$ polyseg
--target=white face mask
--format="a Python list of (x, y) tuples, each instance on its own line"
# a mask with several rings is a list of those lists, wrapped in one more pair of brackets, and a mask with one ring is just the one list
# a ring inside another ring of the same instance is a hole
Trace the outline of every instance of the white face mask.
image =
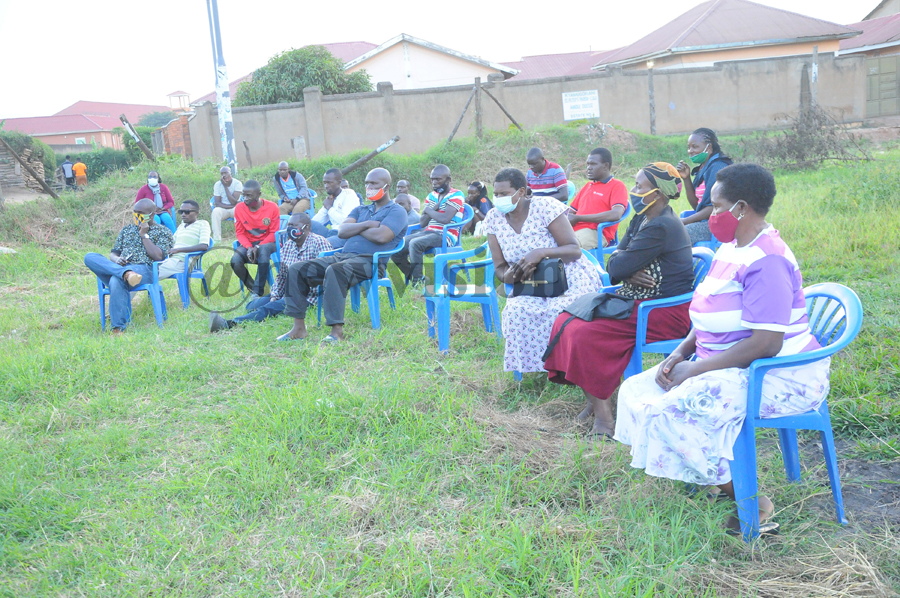
[(158, 180), (159, 179), (150, 177), (149, 179), (148, 177), (148, 185), (152, 187), (152, 186), (156, 186), (158, 184)]
[(494, 196), (493, 204), (502, 214), (507, 214), (514, 210), (517, 205), (513, 200), (519, 192), (517, 192), (510, 196)]

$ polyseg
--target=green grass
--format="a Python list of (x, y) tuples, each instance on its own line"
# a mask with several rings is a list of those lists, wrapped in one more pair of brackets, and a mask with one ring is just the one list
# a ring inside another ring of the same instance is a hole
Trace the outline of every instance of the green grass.
[[(174, 283), (165, 283), (170, 319), (157, 329), (146, 296), (135, 299), (134, 324), (121, 338), (99, 332), (95, 281), (80, 261), (85, 251), (107, 251), (143, 175), (135, 172), (100, 180), (83, 195), (11, 208), (0, 216), (0, 240), (20, 253), (0, 258), (0, 596), (271, 596), (593, 596), (876, 595), (900, 588), (898, 529), (851, 512), (849, 529), (835, 525), (823, 462), (806, 457), (803, 483), (788, 485), (770, 433), (761, 436), (760, 485), (780, 509), (781, 537), (749, 546), (720, 532), (728, 508), (688, 496), (681, 485), (631, 470), (626, 446), (584, 444), (573, 418), (582, 400), (577, 389), (558, 387), (533, 376), (518, 385), (502, 369), (502, 344), (482, 330), (479, 310), (454, 307), (450, 356), (441, 356), (426, 334), (425, 303), (407, 292), (392, 313), (383, 301), (383, 329), (372, 331), (366, 306), (347, 320), (348, 343), (333, 348), (316, 344), (326, 331), (314, 328), (308, 345), (273, 342), (290, 324), (283, 317), (213, 336), (206, 333), (206, 314), (196, 306), (181, 311)], [(867, 315), (859, 340), (833, 362), (831, 402), (836, 434), (852, 446), (845, 458), (896, 463), (889, 447), (900, 441), (900, 343), (897, 339), (900, 235), (899, 153), (891, 152), (872, 163), (777, 175), (779, 193), (770, 218), (799, 257), (807, 284), (837, 280), (858, 291)], [(466, 179), (491, 175), (459, 165), (488, 156), (494, 170), (541, 139), (582, 155), (591, 144), (580, 129), (560, 127), (532, 134), (491, 135), (482, 146), (470, 140), (422, 157), (389, 157), (421, 188), (429, 160), (446, 162)], [(177, 161), (160, 167), (177, 198), (208, 198), (216, 170)], [(654, 159), (677, 161), (683, 139), (648, 139), (649, 149), (622, 155), (623, 169)], [(350, 159), (316, 160), (304, 173)], [(868, 481), (844, 478), (847, 493)]]

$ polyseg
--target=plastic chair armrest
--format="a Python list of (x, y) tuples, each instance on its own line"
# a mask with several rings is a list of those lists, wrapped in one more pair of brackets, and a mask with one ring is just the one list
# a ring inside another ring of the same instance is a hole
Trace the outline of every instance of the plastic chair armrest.
[(319, 253), (317, 257), (325, 257), (334, 255), (341, 252), (342, 251), (341, 247), (336, 249), (330, 250), (322, 252)]
[(638, 305), (636, 339), (636, 347), (640, 347), (644, 345), (646, 341), (647, 328), (649, 321), (649, 313), (653, 310), (659, 308), (675, 306), (690, 302), (693, 296), (692, 292), (666, 298), (645, 301)]
[(401, 238), (400, 244), (395, 248), (390, 250), (375, 252), (372, 257), (373, 259), (373, 266), (376, 278), (377, 277), (378, 267), (378, 263), (380, 259), (390, 256), (397, 253), (402, 250), (405, 246), (405, 238)]
[(755, 418), (759, 418), (761, 399), (762, 382), (765, 374), (774, 369), (807, 365), (834, 355), (844, 346), (840, 342), (807, 352), (788, 356), (765, 358), (755, 360), (748, 369), (748, 396), (747, 415)]

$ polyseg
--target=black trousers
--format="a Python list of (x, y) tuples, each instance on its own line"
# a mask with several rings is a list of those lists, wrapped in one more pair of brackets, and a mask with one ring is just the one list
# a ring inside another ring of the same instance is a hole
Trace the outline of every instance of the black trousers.
[[(346, 297), (350, 287), (372, 278), (373, 272), (372, 256), (341, 252), (335, 255), (292, 264), (288, 271), (288, 284), (285, 296), (285, 306), (284, 315), (296, 318), (305, 319), (308, 304), (307, 297), (310, 292), (324, 282), (323, 309), (327, 326), (343, 324), (346, 305)], [(382, 265), (379, 269), (379, 275), (385, 269)]]
[(231, 259), (231, 266), (233, 270), (246, 287), (259, 296), (263, 296), (269, 273), (270, 267), (270, 257), (277, 252), (275, 243), (268, 243), (258, 246), (257, 258), (256, 262), (258, 266), (255, 282), (251, 277), (246, 266), (248, 262), (247, 255), (247, 249), (239, 244)]

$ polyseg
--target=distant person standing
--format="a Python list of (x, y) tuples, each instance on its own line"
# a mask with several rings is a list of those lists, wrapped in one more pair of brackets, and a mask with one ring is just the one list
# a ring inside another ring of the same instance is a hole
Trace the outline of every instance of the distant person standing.
[(279, 163), (277, 172), (273, 178), (273, 182), (280, 200), (279, 210), (282, 215), (304, 212), (310, 209), (311, 205), (309, 190), (305, 179), (300, 173), (290, 169), (289, 165), (285, 160)]
[(87, 166), (82, 161), (80, 156), (72, 167), (72, 170), (75, 174), (75, 183), (77, 187), (85, 187), (87, 184)]
[(559, 164), (546, 160), (541, 149), (534, 147), (529, 150), (526, 157), (529, 168), (526, 176), (528, 185), (534, 196), (543, 197), (552, 197), (564, 203), (568, 201), (568, 194), (567, 179), (565, 173)]
[(242, 181), (233, 178), (231, 169), (227, 166), (220, 168), (220, 178), (214, 185), (213, 194), (213, 207), (211, 217), (212, 237), (215, 242), (221, 241), (221, 230), (223, 221), (234, 217), (235, 208), (241, 200), (243, 187)]
[(73, 168), (74, 164), (70, 161), (70, 156), (66, 154), (65, 161), (60, 165), (67, 188), (74, 188), (76, 183), (76, 176)]

